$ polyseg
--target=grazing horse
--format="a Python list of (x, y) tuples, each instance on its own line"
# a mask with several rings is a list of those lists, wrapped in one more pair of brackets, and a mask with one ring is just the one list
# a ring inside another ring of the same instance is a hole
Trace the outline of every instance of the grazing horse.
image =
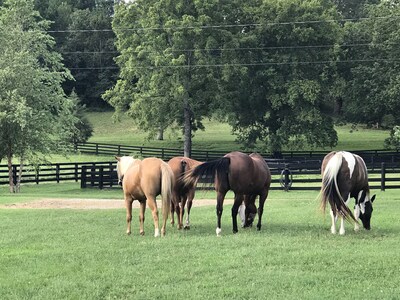
[(141, 160), (128, 156), (117, 157), (117, 170), (119, 182), (122, 184), (127, 214), (126, 218), (127, 222), (127, 234), (131, 234), (132, 206), (133, 199), (140, 201), (140, 213), (139, 217), (140, 223), (140, 235), (144, 235), (144, 220), (145, 216), (146, 202), (151, 210), (153, 218), (155, 231), (154, 237), (159, 236), (159, 221), (158, 210), (156, 201), (156, 197), (161, 194), (162, 198), (162, 206), (163, 224), (161, 230), (161, 235), (164, 236), (172, 196), (174, 177), (173, 173), (169, 165), (160, 159), (156, 158), (146, 158)]
[[(268, 166), (263, 158), (258, 154), (254, 153), (250, 155), (239, 152), (232, 152), (219, 159), (201, 164), (188, 173), (185, 177), (185, 182), (193, 184), (202, 176), (212, 176), (214, 179), (215, 189), (217, 193), (217, 203), (216, 207), (217, 219), (217, 224), (216, 233), (218, 237), (221, 232), (221, 218), (223, 210), (223, 204), (226, 193), (231, 189), (235, 195), (232, 209), (232, 215), (233, 233), (238, 232), (237, 219), (238, 210), (243, 201), (247, 202), (249, 207), (254, 206), (255, 198), (259, 196), (258, 220), (257, 229), (260, 230), (264, 204), (267, 197), (271, 181), (271, 175)], [(249, 217), (251, 210), (246, 208), (246, 213)]]
[[(321, 207), (325, 212), (326, 204), (329, 202), (331, 208), (330, 213), (332, 221), (331, 231), (334, 235), (336, 232), (336, 223), (338, 215), (341, 217), (340, 234), (345, 235), (344, 219), (355, 222), (354, 231), (359, 230), (359, 226), (358, 219), (361, 219), (364, 228), (370, 231), (370, 222), (373, 209), (372, 204), (376, 196), (370, 197), (370, 190), (368, 182), (368, 175), (365, 163), (361, 157), (353, 153), (342, 151), (338, 152), (331, 152), (326, 155), (322, 163), (322, 185), (320, 194), (321, 202)], [(349, 208), (348, 203), (351, 197), (355, 198), (354, 216)]]
[[(202, 163), (202, 162), (190, 158), (184, 157), (174, 157), (168, 161), (168, 164), (171, 168), (174, 174), (175, 180), (174, 185), (173, 196), (171, 204), (171, 224), (174, 225), (174, 212), (176, 211), (177, 216), (178, 220), (178, 229), (190, 229), (190, 212), (195, 194), (195, 190), (196, 186), (192, 184), (185, 185), (183, 181), (182, 181), (184, 174)], [(183, 222), (184, 210), (187, 202), (187, 212), (186, 223), (183, 227)]]

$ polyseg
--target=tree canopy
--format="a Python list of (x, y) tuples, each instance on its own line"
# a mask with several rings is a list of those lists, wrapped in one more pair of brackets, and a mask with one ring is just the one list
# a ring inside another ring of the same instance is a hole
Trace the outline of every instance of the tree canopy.
[[(69, 72), (64, 68), (60, 54), (54, 51), (55, 41), (46, 31), (49, 26), (49, 22), (41, 18), (38, 12), (34, 10), (33, 1), (6, 0), (0, 10), (0, 158), (7, 157), (10, 173), (13, 156), (17, 156), (23, 159), (32, 159), (38, 156), (62, 151), (68, 146), (66, 142), (74, 131), (77, 120), (72, 114), (75, 102), (71, 101), (65, 94), (62, 88), (62, 84), (67, 78), (71, 78)], [(12, 179), (10, 174), (10, 186), (12, 187)]]

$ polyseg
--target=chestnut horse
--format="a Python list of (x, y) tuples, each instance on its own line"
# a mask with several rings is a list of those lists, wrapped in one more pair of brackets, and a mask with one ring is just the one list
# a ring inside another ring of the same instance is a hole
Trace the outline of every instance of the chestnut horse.
[(173, 173), (169, 165), (162, 160), (157, 158), (146, 158), (141, 160), (128, 156), (117, 157), (117, 170), (119, 182), (122, 184), (127, 214), (126, 218), (127, 222), (127, 234), (131, 234), (132, 206), (133, 199), (140, 201), (140, 213), (139, 217), (140, 223), (140, 235), (144, 235), (144, 220), (145, 216), (146, 202), (151, 210), (153, 218), (155, 231), (154, 236), (156, 237), (160, 235), (159, 230), (159, 218), (156, 197), (161, 194), (162, 198), (162, 206), (163, 224), (161, 230), (161, 235), (164, 236), (166, 231), (166, 225), (172, 196), (174, 177)]
[[(212, 176), (214, 179), (215, 189), (217, 193), (217, 203), (216, 207), (217, 219), (217, 224), (216, 233), (218, 237), (221, 232), (221, 218), (223, 210), (223, 204), (226, 193), (231, 189), (234, 193), (234, 203), (232, 207), (232, 215), (233, 233), (238, 233), (237, 218), (238, 210), (243, 201), (247, 202), (249, 208), (254, 206), (255, 198), (259, 196), (258, 220), (257, 229), (260, 230), (264, 204), (268, 195), (271, 179), (270, 171), (266, 162), (259, 154), (254, 153), (250, 155), (240, 152), (232, 152), (219, 159), (201, 164), (188, 173), (185, 177), (185, 182), (192, 184), (196, 183), (201, 176)], [(249, 217), (251, 210), (246, 208), (246, 213)]]
[[(335, 152), (335, 151), (326, 155), (322, 163), (322, 185), (320, 194), (321, 202), (321, 208), (325, 211), (328, 201), (331, 209), (330, 212), (332, 222), (331, 231), (334, 235), (336, 232), (336, 225), (337, 217), (341, 216), (341, 223), (339, 233), (345, 235), (344, 219), (355, 222), (354, 231), (359, 230), (359, 226), (358, 219), (361, 219), (364, 228), (370, 231), (370, 222), (373, 209), (372, 204), (375, 198), (375, 195), (370, 198), (370, 190), (368, 182), (368, 175), (365, 163), (361, 157), (355, 154), (344, 151)], [(351, 197), (355, 198), (354, 216), (348, 206), (348, 203)]]
[[(171, 204), (171, 224), (174, 225), (174, 212), (176, 211), (177, 216), (178, 220), (178, 229), (190, 229), (190, 212), (195, 194), (195, 190), (196, 186), (192, 184), (185, 185), (182, 179), (185, 173), (202, 163), (202, 162), (190, 158), (184, 157), (175, 157), (167, 161), (172, 170), (174, 174), (175, 179), (173, 192), (173, 196)], [(183, 227), (183, 222), (184, 210), (187, 202), (187, 212), (186, 223)]]

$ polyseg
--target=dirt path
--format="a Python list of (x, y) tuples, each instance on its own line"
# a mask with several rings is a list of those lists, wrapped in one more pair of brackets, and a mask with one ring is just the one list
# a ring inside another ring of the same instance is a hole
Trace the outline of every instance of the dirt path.
[[(67, 198), (63, 199), (55, 198), (45, 198), (35, 201), (23, 203), (16, 203), (10, 204), (0, 205), (0, 209), (118, 209), (125, 208), (123, 200), (105, 199), (77, 199)], [(193, 202), (193, 207), (205, 206), (210, 205), (216, 205), (216, 199), (195, 199)], [(228, 199), (224, 200), (224, 204), (232, 204), (234, 200)], [(139, 208), (139, 202), (134, 200), (133, 204), (133, 208)], [(159, 207), (161, 207), (161, 202), (159, 199), (157, 202)]]

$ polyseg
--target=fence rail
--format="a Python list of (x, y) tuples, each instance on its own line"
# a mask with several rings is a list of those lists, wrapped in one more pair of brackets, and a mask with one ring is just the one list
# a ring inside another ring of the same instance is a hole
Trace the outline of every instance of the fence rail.
[[(25, 166), (21, 179), (21, 183), (38, 183), (49, 182), (80, 181), (82, 188), (91, 187), (105, 188), (117, 186), (116, 162), (92, 162), (70, 163), (47, 164), (35, 166)], [(316, 190), (320, 188), (321, 181), (320, 170), (321, 163), (318, 161), (298, 162), (284, 163), (278, 160), (267, 160), (272, 174), (272, 189), (297, 190)], [(375, 165), (373, 168), (369, 167), (370, 181), (371, 188), (384, 190), (389, 189), (400, 188), (400, 166), (396, 163), (381, 163), (378, 169)], [(0, 165), (0, 184), (8, 184), (8, 171), (6, 165)], [(16, 183), (19, 172), (19, 165), (13, 165), (12, 170), (13, 181)]]
[[(76, 150), (82, 153), (88, 153), (98, 155), (138, 155), (142, 157), (146, 157), (155, 156), (164, 160), (168, 160), (177, 156), (183, 156), (183, 150), (167, 148), (155, 148), (136, 146), (119, 145), (99, 143), (78, 143), (75, 147)], [(269, 153), (259, 153), (268, 160), (275, 159), (288, 162), (289, 161), (300, 161), (305, 162), (318, 160), (322, 160), (327, 153), (327, 151), (284, 151), (280, 153), (273, 155)], [(364, 158), (366, 165), (380, 167), (380, 163), (384, 162), (389, 163), (395, 163), (400, 161), (400, 152), (395, 150), (362, 150), (358, 151), (352, 151)], [(192, 158), (200, 161), (207, 161), (222, 157), (227, 153), (222, 151), (200, 150), (192, 150), (191, 155)]]
[[(39, 183), (43, 182), (80, 181), (82, 188), (89, 187), (97, 187), (101, 188), (117, 186), (116, 161), (101, 162), (59, 163), (54, 164), (30, 165), (24, 167), (20, 183)], [(263, 155), (270, 167), (273, 176), (272, 189), (294, 190), (299, 189), (307, 190), (312, 189), (319, 189), (321, 180), (320, 175), (320, 166), (326, 151), (295, 151), (291, 152), (282, 152), (280, 159), (267, 154)], [(371, 188), (386, 190), (384, 189), (400, 188), (400, 151), (376, 150), (368, 150), (366, 151), (354, 151), (366, 161), (370, 176)], [(156, 156), (164, 160), (168, 160), (173, 157), (183, 155), (183, 151), (178, 149), (141, 147), (94, 143), (76, 144), (76, 150), (85, 153), (113, 155), (130, 155), (135, 154), (144, 157)], [(226, 152), (192, 150), (192, 158), (202, 161), (212, 160), (223, 156)], [(7, 165), (0, 165), (0, 184), (9, 184)], [(20, 165), (12, 165), (12, 179), (16, 184)]]

